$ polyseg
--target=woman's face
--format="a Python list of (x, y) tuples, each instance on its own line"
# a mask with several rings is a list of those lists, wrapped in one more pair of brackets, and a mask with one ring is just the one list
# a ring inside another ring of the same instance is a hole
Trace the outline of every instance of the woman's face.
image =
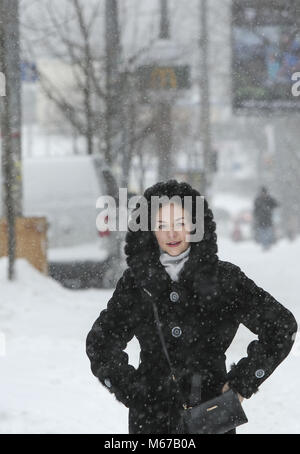
[(155, 230), (154, 232), (159, 245), (162, 250), (173, 256), (179, 255), (189, 247), (189, 242), (187, 241), (187, 235), (191, 230), (190, 218), (189, 213), (177, 204), (171, 203), (160, 207), (156, 214), (155, 225)]

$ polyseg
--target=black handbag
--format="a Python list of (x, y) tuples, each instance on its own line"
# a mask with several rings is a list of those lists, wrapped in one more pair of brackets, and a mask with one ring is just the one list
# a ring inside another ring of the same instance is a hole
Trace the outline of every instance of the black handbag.
[(223, 434), (239, 426), (248, 422), (248, 421), (240, 402), (237, 393), (230, 389), (217, 397), (190, 408), (183, 410), (180, 423), (181, 433), (198, 434)]
[[(180, 412), (180, 421), (175, 433), (188, 434), (223, 434), (239, 426), (248, 422), (248, 420), (238, 397), (237, 393), (231, 389), (218, 396), (205, 402), (190, 407), (186, 402)], [(157, 328), (163, 350), (170, 368), (172, 380), (176, 383), (180, 394), (180, 388), (170, 359), (161, 328), (161, 324), (155, 302), (151, 298)], [(201, 392), (201, 378), (199, 374), (195, 374), (192, 379), (192, 389), (190, 402), (197, 400), (197, 389), (199, 395)], [(149, 296), (152, 296), (148, 290), (144, 289)]]

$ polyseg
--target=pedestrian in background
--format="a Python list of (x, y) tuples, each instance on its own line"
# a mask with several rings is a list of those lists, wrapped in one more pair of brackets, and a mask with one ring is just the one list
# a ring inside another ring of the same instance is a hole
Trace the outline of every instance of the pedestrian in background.
[(275, 241), (275, 235), (273, 221), (273, 210), (280, 205), (279, 204), (276, 199), (271, 196), (265, 186), (262, 186), (259, 193), (255, 199), (254, 202), (253, 218), (254, 222), (254, 235), (255, 239), (258, 243), (262, 245), (263, 250), (268, 250)]

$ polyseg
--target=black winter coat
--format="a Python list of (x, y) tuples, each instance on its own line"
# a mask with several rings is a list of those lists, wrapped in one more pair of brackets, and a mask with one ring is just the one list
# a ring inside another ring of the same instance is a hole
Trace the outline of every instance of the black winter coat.
[[(188, 402), (192, 375), (196, 370), (202, 374), (201, 400), (205, 401), (221, 393), (223, 385), (228, 381), (231, 388), (246, 398), (250, 398), (290, 352), (297, 330), (297, 324), (293, 314), (267, 292), (255, 284), (237, 265), (217, 259), (216, 233), (211, 211), (206, 202), (205, 237), (199, 242), (191, 243), (191, 250), (182, 270), (178, 282), (172, 281), (159, 260), (159, 248), (153, 232), (127, 232), (125, 250), (129, 267), (123, 273), (110, 300), (93, 325), (86, 339), (86, 350), (91, 363), (91, 371), (117, 399), (129, 408), (129, 433), (174, 433), (178, 420), (178, 410), (183, 402)], [(248, 345), (247, 356), (243, 358), (227, 372), (225, 353), (234, 337), (241, 322), (259, 338)], [(180, 384), (180, 394), (170, 379), (170, 370), (164, 355), (156, 327), (152, 306), (145, 289), (156, 302), (167, 347)], [(128, 363), (128, 355), (123, 351), (134, 335), (139, 341), (141, 350), (138, 370)]]

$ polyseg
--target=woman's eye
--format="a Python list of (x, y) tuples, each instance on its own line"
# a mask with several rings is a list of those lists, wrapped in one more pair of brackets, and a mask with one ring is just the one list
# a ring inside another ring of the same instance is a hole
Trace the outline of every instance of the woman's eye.
[[(159, 226), (158, 224), (158, 229), (161, 230), (164, 226), (160, 224)], [(177, 225), (179, 225), (183, 226), (186, 224), (183, 222), (181, 223), (177, 223)]]

